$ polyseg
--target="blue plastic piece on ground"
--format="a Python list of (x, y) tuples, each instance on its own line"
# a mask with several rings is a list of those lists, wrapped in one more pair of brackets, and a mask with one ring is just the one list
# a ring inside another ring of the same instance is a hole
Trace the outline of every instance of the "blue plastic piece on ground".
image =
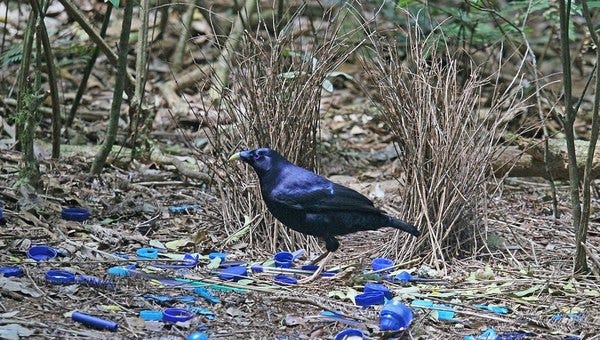
[(290, 268), (292, 265), (294, 259), (294, 255), (290, 252), (289, 252), (283, 251), (285, 252), (279, 252), (274, 255), (274, 260), (276, 267), (285, 268)]
[(247, 276), (247, 271), (246, 267), (240, 266), (236, 266), (232, 267), (224, 268), (219, 274), (219, 278), (226, 281), (237, 281)]
[(398, 282), (402, 284), (408, 284), (413, 278), (413, 276), (409, 273), (407, 271), (403, 271), (393, 277), (392, 281), (394, 282)]
[(65, 220), (75, 221), (79, 221), (79, 222), (87, 220), (90, 216), (90, 212), (88, 209), (79, 207), (73, 207), (71, 208), (63, 208), (61, 212), (61, 218)]
[(233, 267), (244, 266), (248, 263), (247, 262), (241, 261), (225, 261), (227, 262), (222, 262), (219, 264), (219, 268), (224, 268)]
[(487, 305), (479, 304), (474, 306), (481, 309), (487, 310), (494, 313), (499, 314), (506, 314), (510, 311), (509, 310), (506, 306), (490, 305)]
[(72, 312), (72, 320), (79, 322), (87, 326), (92, 328), (104, 330), (104, 329), (109, 330), (114, 332), (118, 330), (118, 324), (112, 321), (103, 319), (90, 315), (78, 312)]
[(182, 213), (192, 211), (200, 207), (197, 205), (186, 204), (184, 205), (172, 206), (168, 208), (169, 212), (174, 213)]
[(193, 318), (193, 313), (188, 310), (180, 308), (168, 308), (163, 311), (163, 321), (166, 322), (174, 323), (179, 322), (184, 322)]
[(504, 332), (497, 335), (496, 340), (520, 340), (526, 337), (533, 337), (538, 336), (534, 333), (527, 332), (521, 331), (510, 331), (508, 332)]
[(384, 304), (385, 300), (384, 293), (380, 291), (375, 292), (365, 293), (364, 293), (356, 295), (355, 298), (356, 305), (365, 307), (373, 305), (379, 305)]
[(75, 274), (71, 272), (63, 270), (48, 270), (45, 275), (45, 280), (53, 284), (70, 284), (75, 283)]
[(154, 267), (168, 269), (194, 268), (199, 262), (199, 256), (197, 255), (195, 256), (191, 254), (187, 253), (185, 253), (183, 258), (181, 262), (170, 264), (166, 264), (154, 265)]
[(430, 309), (436, 311), (438, 320), (453, 320), (455, 313), (453, 307), (441, 304), (437, 304), (432, 301), (428, 300), (413, 300), (410, 307)]
[(498, 336), (494, 329), (493, 328), (489, 328), (480, 334), (481, 335), (475, 336), (470, 335), (464, 337), (464, 340), (496, 340)]
[(216, 319), (215, 314), (211, 311), (205, 308), (197, 306), (192, 306), (194, 307), (189, 307), (189, 310), (193, 313), (197, 314), (202, 315), (207, 319), (209, 320), (213, 320)]
[(141, 248), (136, 251), (136, 255), (140, 258), (145, 259), (157, 259), (159, 250), (155, 248), (148, 247), (146, 248)]
[(169, 296), (163, 295), (147, 294), (143, 295), (143, 296), (145, 299), (154, 301), (160, 304), (161, 303), (165, 303), (170, 302), (174, 300), (175, 299)]
[(334, 340), (340, 340), (353, 339), (351, 340), (358, 339), (365, 339), (365, 337), (362, 331), (361, 330), (349, 328), (342, 331), (337, 334), (334, 338)]
[(394, 266), (394, 262), (392, 260), (385, 258), (375, 258), (372, 262), (371, 266), (374, 271), (384, 271), (389, 270)]
[(176, 300), (183, 303), (192, 303), (196, 301), (197, 299), (196, 297), (187, 295), (183, 295), (185, 296), (178, 296), (177, 295)]
[(141, 318), (146, 321), (161, 321), (163, 317), (163, 315), (162, 311), (150, 310), (143, 310), (139, 312), (140, 319)]
[(112, 267), (107, 270), (107, 274), (109, 275), (121, 277), (125, 277), (130, 275), (130, 274), (129, 270), (123, 267)]
[(215, 296), (206, 288), (202, 287), (198, 287), (193, 290), (193, 292), (208, 301), (215, 304), (221, 302), (219, 298)]
[(298, 283), (297, 279), (293, 277), (282, 274), (279, 274), (274, 277), (274, 279), (275, 283), (281, 285), (294, 285)]
[(200, 332), (194, 332), (186, 337), (186, 340), (208, 340), (209, 338), (207, 334)]
[(110, 289), (115, 289), (115, 286), (113, 282), (106, 280), (101, 279), (97, 277), (85, 275), (77, 275), (75, 281), (78, 283), (84, 284), (90, 286), (103, 288)]
[(31, 247), (28, 251), (28, 257), (32, 259), (37, 262), (43, 261), (50, 260), (56, 257), (57, 253), (55, 249), (51, 247), (43, 245), (36, 245)]
[(19, 277), (23, 276), (23, 271), (21, 268), (14, 266), (7, 266), (5, 267), (0, 267), (0, 276), (7, 277)]
[(223, 262), (224, 262), (227, 256), (227, 254), (222, 252), (210, 252), (208, 256), (211, 260), (215, 258), (220, 258), (222, 263)]
[(386, 299), (391, 299), (393, 298), (393, 294), (388, 288), (388, 287), (383, 284), (375, 283), (370, 283), (370, 282), (365, 284), (364, 289), (364, 293), (378, 292), (382, 292), (384, 295)]
[(379, 327), (381, 331), (396, 331), (408, 328), (413, 320), (413, 314), (410, 308), (398, 300), (389, 300), (384, 306), (381, 311), (380, 316), (379, 323)]

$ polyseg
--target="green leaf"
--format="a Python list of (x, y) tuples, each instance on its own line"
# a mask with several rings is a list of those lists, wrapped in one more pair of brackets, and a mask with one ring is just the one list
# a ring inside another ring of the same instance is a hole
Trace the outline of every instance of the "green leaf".
[(170, 241), (165, 243), (166, 248), (172, 250), (178, 250), (178, 249), (191, 243), (193, 242), (191, 240), (186, 238), (187, 239), (181, 239)]
[(518, 297), (524, 297), (532, 294), (544, 288), (544, 285), (539, 284), (541, 285), (536, 285), (524, 290), (518, 291), (512, 294)]

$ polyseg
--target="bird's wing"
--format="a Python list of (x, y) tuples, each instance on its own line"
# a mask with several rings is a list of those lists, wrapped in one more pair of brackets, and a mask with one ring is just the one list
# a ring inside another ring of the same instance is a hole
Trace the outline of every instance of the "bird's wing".
[(368, 198), (354, 190), (332, 182), (320, 176), (304, 178), (302, 176), (282, 181), (271, 193), (270, 198), (274, 201), (293, 209), (299, 209), (315, 211), (338, 210), (369, 211), (372, 212), (380, 212)]

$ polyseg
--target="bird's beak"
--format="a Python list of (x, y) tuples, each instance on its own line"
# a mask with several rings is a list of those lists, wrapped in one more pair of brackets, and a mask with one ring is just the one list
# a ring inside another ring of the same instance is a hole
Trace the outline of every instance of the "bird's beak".
[(227, 160), (230, 161), (240, 160), (241, 158), (240, 152), (234, 154)]

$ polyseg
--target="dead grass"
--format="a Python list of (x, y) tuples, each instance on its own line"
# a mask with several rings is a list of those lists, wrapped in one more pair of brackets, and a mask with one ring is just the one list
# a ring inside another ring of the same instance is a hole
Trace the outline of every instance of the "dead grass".
[[(483, 89), (497, 86), (499, 71), (492, 76), (481, 77), (478, 65), (461, 63), (444, 43), (441, 31), (425, 37), (417, 26), (406, 32), (408, 43), (406, 51), (402, 50), (397, 43), (386, 38), (372, 38), (372, 44), (376, 57), (365, 63), (365, 69), (375, 81), (373, 99), (381, 108), (382, 118), (388, 125), (396, 139), (401, 161), (399, 166), (404, 184), (404, 217), (417, 223), (424, 233), (417, 241), (399, 233), (388, 249), (402, 261), (421, 256), (424, 262), (442, 269), (449, 258), (471, 254), (480, 246), (481, 236), (485, 229), (479, 214), (487, 204), (491, 162), (497, 154), (497, 144), (504, 130), (503, 117), (513, 116), (515, 112), (522, 109), (517, 85), (513, 82), (509, 92), (494, 92), (489, 99), (482, 96)], [(485, 99), (489, 107), (482, 106)]]

